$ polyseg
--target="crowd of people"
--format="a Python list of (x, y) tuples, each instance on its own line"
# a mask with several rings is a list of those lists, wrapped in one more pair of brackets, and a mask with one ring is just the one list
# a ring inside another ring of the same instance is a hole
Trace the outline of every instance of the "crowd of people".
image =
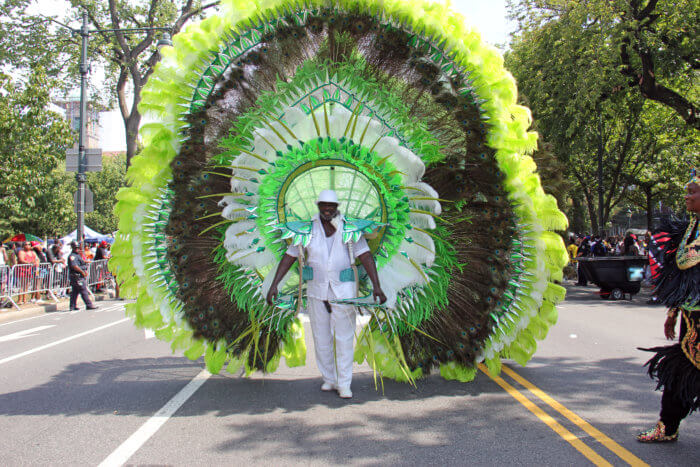
[[(4, 266), (9, 267), (27, 265), (26, 267), (16, 268), (15, 278), (3, 277), (3, 285), (17, 291), (16, 304), (21, 305), (28, 302), (42, 304), (49, 288), (59, 297), (66, 296), (66, 290), (63, 278), (64, 272), (70, 268), (69, 259), (72, 250), (70, 244), (66, 245), (59, 239), (53, 239), (46, 242), (30, 241), (0, 243), (0, 269)], [(95, 242), (86, 242), (83, 248), (78, 248), (81, 258), (85, 263), (109, 259), (111, 255), (110, 245), (107, 241)]]
[(648, 249), (651, 242), (651, 232), (647, 231), (644, 236), (638, 236), (630, 232), (623, 236), (613, 236), (605, 237), (598, 235), (584, 235), (570, 236), (567, 248), (570, 257), (573, 261), (576, 257), (599, 256), (644, 256), (648, 253)]
[[(587, 286), (588, 280), (583, 269), (578, 267), (577, 258), (586, 257), (629, 256), (647, 256), (652, 240), (651, 232), (647, 231), (644, 236), (638, 236), (630, 232), (623, 236), (613, 236), (605, 237), (598, 235), (575, 235), (570, 237), (567, 247), (570, 263), (565, 272), (568, 278), (577, 278), (576, 285)], [(650, 275), (649, 267), (646, 267), (644, 273), (645, 280), (648, 282)]]

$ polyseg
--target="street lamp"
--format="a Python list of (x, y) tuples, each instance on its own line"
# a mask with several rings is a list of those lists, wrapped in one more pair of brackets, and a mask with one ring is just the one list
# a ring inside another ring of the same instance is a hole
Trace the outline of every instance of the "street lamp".
[[(129, 34), (156, 30), (171, 31), (171, 28), (159, 27), (150, 27), (115, 29), (102, 29), (88, 30), (88, 13), (83, 11), (82, 20), (82, 27), (78, 30), (70, 28), (74, 34), (79, 34), (82, 39), (82, 44), (79, 70), (81, 77), (79, 124), (78, 170), (76, 176), (78, 186), (77, 201), (77, 224), (76, 240), (82, 245), (84, 238), (85, 195), (86, 171), (87, 165), (85, 149), (86, 103), (88, 66), (87, 62), (88, 42), (90, 34), (97, 33), (112, 33), (116, 32)], [(172, 46), (170, 34), (166, 32), (157, 42), (157, 47)]]
[(628, 219), (627, 226), (627, 230), (629, 230), (631, 225), (631, 219), (633, 214), (631, 210), (629, 208), (627, 211), (627, 221)]

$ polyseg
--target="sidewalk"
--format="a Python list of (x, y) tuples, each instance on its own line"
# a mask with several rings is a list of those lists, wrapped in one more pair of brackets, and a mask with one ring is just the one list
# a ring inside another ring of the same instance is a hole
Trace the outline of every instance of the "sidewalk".
[[(0, 308), (0, 323), (10, 322), (25, 318), (58, 311), (68, 311), (69, 307), (69, 298), (65, 297), (56, 302), (50, 299), (43, 304), (39, 305), (32, 303), (28, 303), (20, 306), (20, 311), (15, 308)], [(114, 292), (112, 291), (94, 293), (94, 300), (97, 302), (114, 299)], [(80, 297), (78, 301), (80, 309), (85, 307)]]

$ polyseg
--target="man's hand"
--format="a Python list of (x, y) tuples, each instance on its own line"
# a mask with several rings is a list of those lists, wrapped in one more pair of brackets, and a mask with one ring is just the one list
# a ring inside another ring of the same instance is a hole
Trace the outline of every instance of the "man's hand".
[(87, 278), (88, 277), (88, 273), (86, 271), (82, 271), (81, 269), (81, 274), (82, 274), (84, 278)]
[(266, 301), (268, 305), (272, 306), (275, 300), (278, 293), (277, 287), (274, 283), (268, 291), (266, 298)]
[(386, 302), (387, 298), (384, 293), (380, 287), (375, 287), (377, 288), (373, 288), (373, 297), (375, 301), (379, 301), (380, 305)]
[(664, 324), (664, 334), (667, 339), (672, 340), (676, 337), (675, 331), (676, 321), (676, 316), (668, 316)]

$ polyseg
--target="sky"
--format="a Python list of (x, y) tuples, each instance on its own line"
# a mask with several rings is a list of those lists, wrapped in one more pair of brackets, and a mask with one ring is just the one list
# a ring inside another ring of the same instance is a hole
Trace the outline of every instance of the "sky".
[[(470, 24), (480, 31), (484, 40), (492, 45), (507, 44), (509, 40), (509, 35), (514, 29), (515, 25), (506, 18), (506, 0), (451, 0), (452, 9), (462, 14)], [(123, 124), (118, 110), (102, 113), (100, 120), (100, 145), (104, 152), (125, 151), (125, 140)], [(68, 7), (68, 2), (64, 0), (36, 0), (31, 12), (37, 12), (63, 19)], [(71, 26), (79, 27), (79, 23)]]

